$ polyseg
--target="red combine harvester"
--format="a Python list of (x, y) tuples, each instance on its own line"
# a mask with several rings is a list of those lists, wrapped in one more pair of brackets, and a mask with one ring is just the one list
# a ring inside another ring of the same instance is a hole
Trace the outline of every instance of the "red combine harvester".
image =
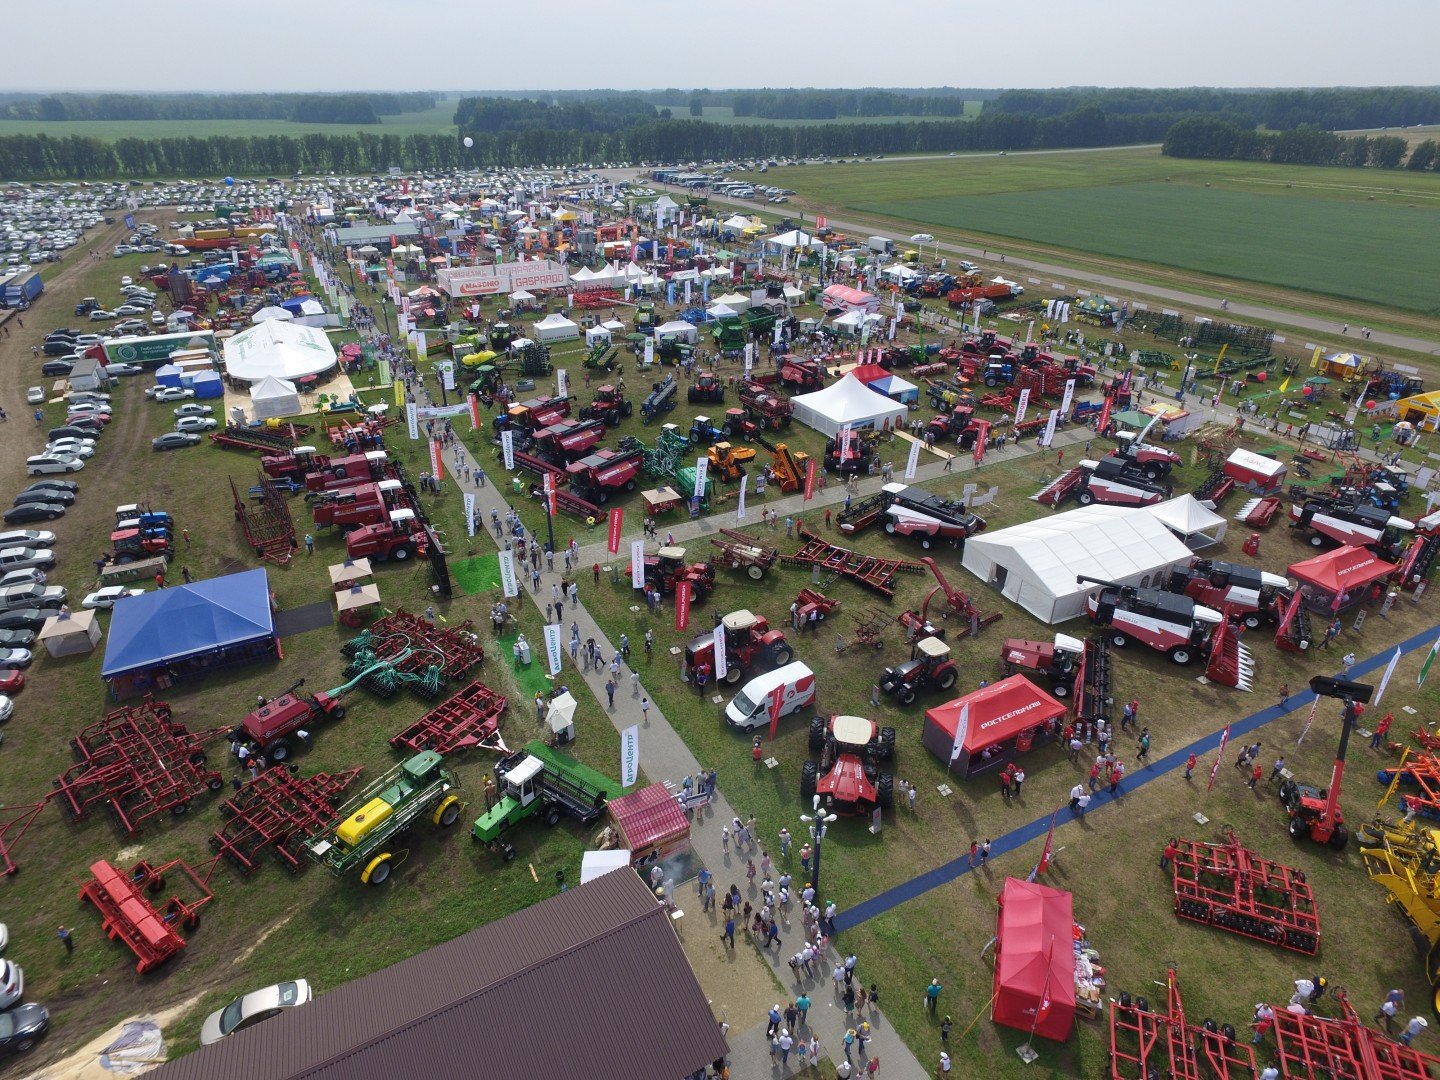
[(1192, 558), (1187, 568), (1172, 570), (1167, 584), (1170, 592), (1184, 595), (1209, 608), (1224, 611), (1228, 617), (1242, 621), (1247, 629), (1255, 629), (1266, 623), (1275, 625), (1281, 622), (1292, 596), (1289, 579), (1246, 566), (1196, 557)]
[(1183, 463), (1180, 455), (1168, 449), (1151, 445), (1143, 440), (1156, 421), (1152, 421), (1138, 437), (1125, 431), (1116, 434), (1121, 444), (1107, 456), (1127, 463), (1133, 469), (1138, 469), (1147, 479), (1154, 481), (1169, 475), (1173, 468)]
[(379, 561), (390, 559), (402, 561), (415, 554), (424, 554), (428, 547), (428, 537), (413, 509), (391, 510), (388, 522), (359, 527), (346, 536), (347, 554), (350, 559), (369, 558)]
[(637, 480), (644, 463), (644, 451), (637, 448), (616, 450), (602, 449), (567, 466), (565, 474), (571, 491), (576, 497), (597, 505), (604, 505), (615, 492), (632, 492), (637, 485)]
[(1084, 665), (1088, 643), (1058, 632), (1051, 643), (1024, 639), (1007, 639), (1002, 643), (1001, 656), (1007, 677), (1022, 672), (1036, 682), (1035, 675), (1045, 680), (1052, 696), (1062, 700), (1073, 696), (1076, 680)]
[(304, 481), (307, 491), (316, 492), (336, 489), (360, 483), (392, 478), (392, 472), (387, 453), (382, 450), (373, 450), (343, 457), (326, 459), (324, 466), (305, 472)]
[(1306, 499), (1303, 505), (1291, 505), (1289, 513), (1293, 528), (1309, 531), (1308, 541), (1312, 547), (1323, 548), (1345, 545), (1366, 548), (1388, 561), (1398, 561), (1401, 557), (1403, 535), (1415, 530), (1414, 522), (1393, 516), (1386, 510), (1352, 501), (1343, 501), (1317, 495)]
[(316, 528), (334, 527), (344, 535), (359, 527), (387, 522), (390, 510), (407, 508), (409, 504), (401, 480), (388, 479), (373, 483), (361, 483), (350, 487), (317, 493), (310, 504)]
[(882, 485), (880, 492), (854, 503), (838, 515), (840, 532), (851, 535), (883, 520), (886, 533), (915, 539), (923, 549), (929, 550), (937, 540), (946, 539), (956, 546), (971, 535), (984, 531), (987, 522), (960, 502), (945, 499), (922, 489), (898, 483)]
[(1083, 460), (1030, 497), (1041, 504), (1054, 507), (1073, 496), (1084, 506), (1093, 503), (1133, 506), (1151, 505), (1165, 500), (1173, 493), (1170, 485), (1150, 481), (1139, 466), (1112, 456), (1099, 461)]
[[(739, 683), (746, 671), (758, 664), (767, 669), (781, 667), (793, 661), (794, 653), (782, 630), (772, 630), (764, 617), (742, 609), (720, 617), (718, 625), (722, 626), (726, 647), (726, 673), (722, 680), (731, 684)], [(716, 670), (713, 632), (697, 636), (685, 649), (685, 662), (691, 669), (706, 664), (712, 672)]]
[(802, 800), (809, 805), (817, 794), (831, 812), (849, 815), (869, 815), (876, 807), (887, 808), (893, 805), (894, 787), (892, 774), (880, 771), (879, 765), (894, 759), (896, 729), (889, 727), (881, 728), (871, 720), (857, 716), (837, 715), (829, 718), (818, 716), (812, 719), (808, 738), (810, 750), (821, 754), (819, 762), (807, 760), (802, 767), (801, 784)]
[(534, 433), (533, 444), (529, 449), (532, 454), (552, 463), (559, 465), (578, 460), (591, 452), (599, 443), (605, 432), (604, 422), (597, 419), (577, 421), (562, 421)]

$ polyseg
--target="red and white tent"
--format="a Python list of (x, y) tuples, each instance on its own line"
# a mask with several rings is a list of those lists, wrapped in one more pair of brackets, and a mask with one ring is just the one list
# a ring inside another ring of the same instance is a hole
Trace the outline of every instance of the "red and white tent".
[(608, 813), (621, 838), (622, 844), (632, 852), (632, 862), (639, 863), (655, 861), (689, 846), (690, 823), (674, 797), (663, 784), (657, 783), (613, 800), (608, 805)]
[(992, 1021), (1055, 1041), (1066, 1041), (1072, 1033), (1076, 1003), (1074, 978), (1073, 905), (1071, 893), (1014, 878), (1006, 878), (999, 901), (1000, 911), (997, 922), (997, 959), (993, 984)]
[[(954, 775), (967, 776), (999, 767), (1046, 738), (1047, 725), (1067, 712), (1066, 706), (1021, 675), (1017, 674), (968, 695), (926, 711), (921, 744), (950, 764)], [(968, 716), (959, 754), (952, 757), (956, 735), (963, 712)]]
[(1290, 565), (1288, 573), (1299, 580), (1306, 605), (1312, 610), (1344, 610), (1364, 600), (1367, 589), (1371, 584), (1398, 572), (1399, 568), (1365, 548), (1342, 546), (1310, 559)]

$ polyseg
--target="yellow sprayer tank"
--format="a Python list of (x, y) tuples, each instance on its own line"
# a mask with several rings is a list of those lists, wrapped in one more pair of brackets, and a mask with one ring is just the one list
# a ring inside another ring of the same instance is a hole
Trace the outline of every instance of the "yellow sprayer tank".
[(394, 811), (394, 807), (382, 797), (376, 797), (367, 803), (340, 824), (336, 831), (337, 839), (346, 846), (353, 847), (359, 844), (367, 835), (390, 817)]

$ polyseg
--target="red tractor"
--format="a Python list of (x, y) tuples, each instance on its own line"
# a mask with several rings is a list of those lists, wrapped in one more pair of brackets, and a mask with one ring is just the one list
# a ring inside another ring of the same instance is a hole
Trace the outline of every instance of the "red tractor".
[(1002, 644), (1001, 655), (1007, 677), (1022, 672), (1033, 673), (1047, 679), (1051, 695), (1062, 700), (1073, 694), (1076, 677), (1080, 673), (1085, 651), (1085, 642), (1057, 632), (1052, 643), (1025, 639), (1006, 639)]
[(685, 563), (686, 548), (678, 547), (661, 547), (654, 555), (644, 555), (644, 578), (646, 586), (659, 589), (663, 595), (672, 595), (679, 581), (690, 582), (692, 602), (702, 603), (714, 589), (716, 573), (713, 564), (705, 562), (690, 564)]
[(714, 374), (703, 373), (698, 375), (695, 382), (690, 385), (687, 396), (690, 403), (718, 403), (723, 402), (725, 393), (724, 385)]
[(580, 412), (583, 420), (602, 420), (606, 426), (612, 428), (618, 426), (621, 419), (630, 417), (633, 412), (633, 405), (614, 384), (606, 384), (597, 388), (592, 403)]
[(288, 759), (292, 751), (291, 737), (311, 727), (320, 719), (342, 720), (347, 712), (335, 693), (320, 692), (313, 695), (295, 693), (306, 681), (302, 678), (279, 696), (266, 700), (244, 718), (235, 730), (235, 735), (252, 743), (273, 766)]
[(173, 554), (169, 533), (157, 530), (142, 528), (130, 528), (115, 530), (110, 537), (115, 563), (122, 564), (158, 556), (168, 558)]
[(817, 794), (833, 813), (851, 815), (868, 815), (877, 807), (888, 809), (893, 805), (894, 783), (892, 774), (880, 771), (880, 764), (894, 760), (896, 734), (893, 727), (880, 727), (872, 721), (858, 716), (836, 715), (828, 719), (818, 716), (812, 720), (809, 735), (809, 748), (820, 755), (820, 761), (807, 760), (802, 768), (801, 793), (804, 803), (811, 804)]
[[(790, 663), (795, 655), (782, 630), (771, 630), (765, 617), (756, 615), (747, 609), (720, 616), (719, 625), (723, 626), (726, 646), (726, 673), (722, 679), (729, 684), (739, 683), (747, 670), (758, 663), (766, 668), (778, 668)], [(685, 659), (691, 670), (702, 664), (716, 671), (713, 633), (706, 633), (695, 638), (686, 648)]]
[(428, 538), (412, 509), (390, 511), (388, 522), (360, 527), (350, 533), (346, 539), (349, 559), (367, 558), (382, 561), (392, 558), (400, 562), (417, 553), (424, 553), (428, 545)]
[(882, 691), (898, 700), (901, 705), (907, 706), (913, 704), (921, 690), (935, 688), (947, 691), (954, 687), (958, 679), (958, 668), (951, 656), (950, 646), (939, 637), (925, 637), (913, 642), (912, 659), (898, 666), (885, 668), (879, 684)]

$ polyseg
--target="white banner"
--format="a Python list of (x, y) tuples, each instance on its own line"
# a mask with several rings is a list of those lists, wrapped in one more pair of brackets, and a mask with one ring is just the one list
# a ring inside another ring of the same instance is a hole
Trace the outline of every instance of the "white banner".
[(911, 440), (910, 450), (904, 475), (906, 479), (913, 479), (915, 476), (921, 447), (921, 443), (917, 440)]
[(952, 763), (960, 756), (968, 730), (969, 722), (969, 706), (967, 702), (962, 707), (957, 723), (956, 732), (952, 745), (950, 760)]
[(507, 471), (513, 471), (515, 467), (514, 460), (513, 431), (507, 428), (501, 432), (503, 457), (504, 465)]
[(708, 468), (708, 457), (702, 455), (696, 459), (696, 471), (693, 497), (699, 499), (705, 496)]
[(622, 787), (629, 787), (637, 783), (639, 771), (639, 725), (633, 725), (622, 732), (621, 763)]
[(524, 290), (563, 288), (569, 284), (569, 272), (563, 265), (545, 260), (440, 269), (437, 274), (437, 283), (449, 296), (492, 296)]
[(746, 501), (748, 485), (748, 474), (741, 477), (741, 481), (738, 495), (737, 510), (736, 518), (738, 522), (744, 520), (746, 511)]
[(1401, 656), (1401, 650), (1397, 647), (1386, 668), (1374, 698), (1373, 704), (1378, 707), (1390, 680)]
[(1017, 405), (1015, 414), (1014, 423), (1017, 425), (1023, 422), (1029, 404), (1030, 390), (1027, 388), (1022, 390)]
[(744, 361), (744, 375), (747, 381), (750, 377), (753, 368), (755, 347), (753, 342), (747, 342), (745, 346)]
[(418, 356), (422, 358), (428, 353), (428, 340), (426, 331), (417, 331), (415, 337), (415, 343)]
[(512, 551), (502, 550), (499, 554), (499, 566), (501, 577), (503, 595), (508, 598), (518, 597), (519, 593), (519, 585)]
[(634, 540), (631, 546), (631, 565), (632, 585), (633, 589), (641, 589), (645, 587), (644, 564), (644, 540)]
[(414, 441), (419, 439), (418, 419), (416, 403), (412, 402), (408, 402), (406, 408), (408, 427), (408, 432), (410, 440)]
[(655, 346), (655, 342), (653, 338), (647, 338), (644, 343), (643, 350), (643, 361), (644, 365), (648, 366), (654, 363)]
[(1059, 414), (1059, 410), (1052, 409), (1049, 413), (1048, 419), (1043, 438), (1042, 445), (1046, 447), (1050, 446), (1053, 439)]
[(415, 407), (412, 403), (409, 408), (414, 408), (417, 417), (421, 419), (452, 417), (470, 413), (470, 406), (468, 401), (462, 401), (454, 404), (443, 406), (435, 406)]
[(568, 397), (568, 370), (560, 367), (556, 370), (556, 377), (557, 393), (560, 398), (564, 398)]
[(561, 638), (562, 630), (560, 625), (551, 623), (544, 626), (543, 630), (549, 674), (558, 676), (561, 672), (563, 651)]
[(475, 522), (475, 494), (472, 492), (466, 492), (463, 497), (463, 504), (466, 521), (467, 536), (473, 537), (476, 533)]
[(1075, 379), (1071, 378), (1066, 382), (1060, 410), (1062, 416), (1069, 417), (1075, 386)]
[(719, 623), (713, 629), (712, 636), (714, 655), (714, 675), (717, 682), (724, 679), (728, 671), (728, 659), (726, 647), (725, 630), (723, 623)]

